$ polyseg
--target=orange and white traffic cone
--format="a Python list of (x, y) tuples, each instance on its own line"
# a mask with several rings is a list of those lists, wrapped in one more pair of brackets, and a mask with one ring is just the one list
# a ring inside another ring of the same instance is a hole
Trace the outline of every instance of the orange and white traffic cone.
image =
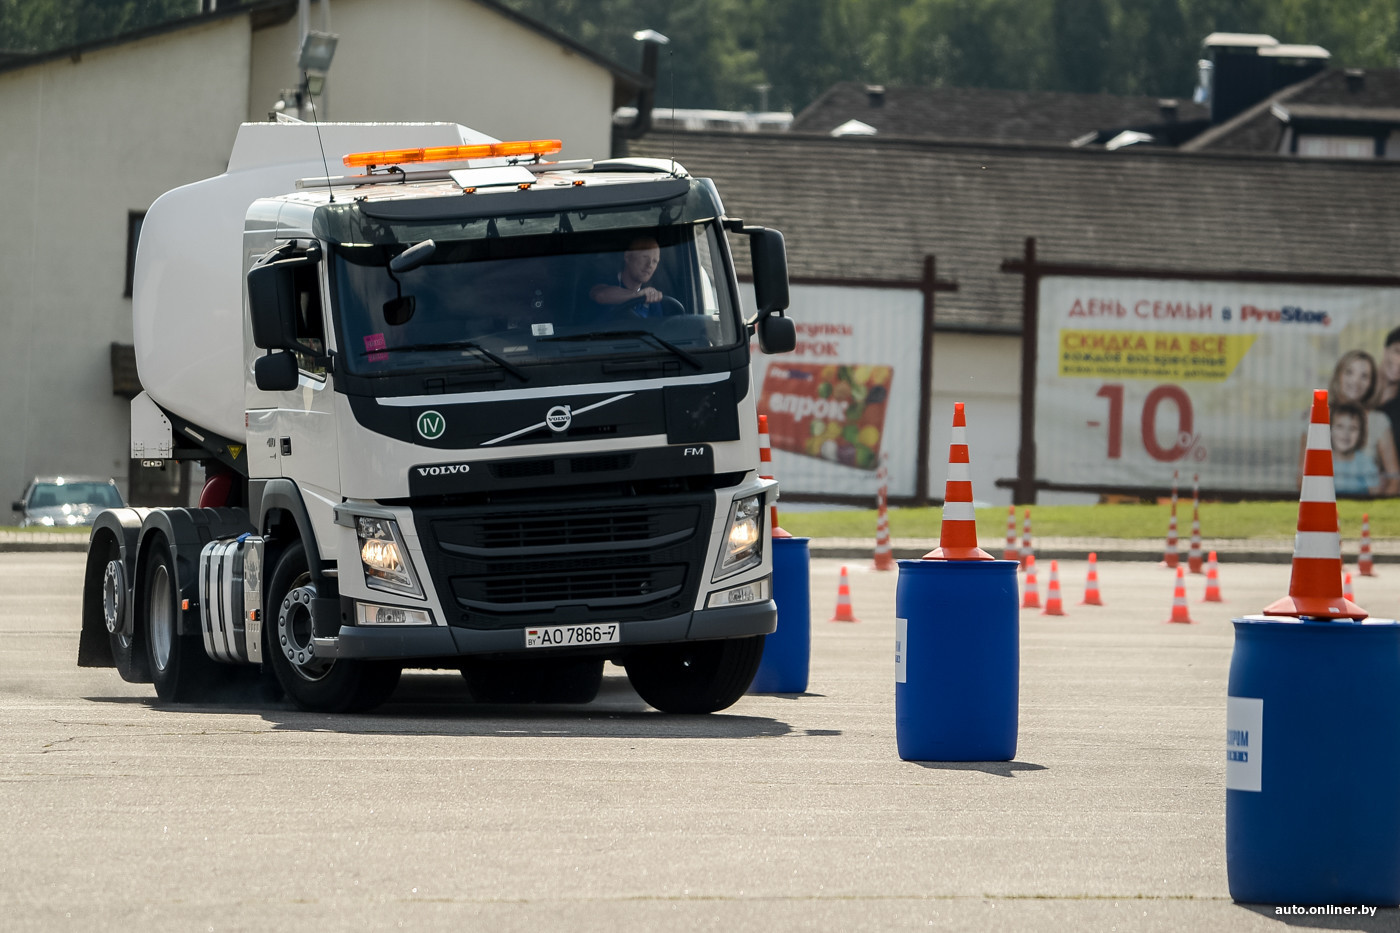
[(970, 470), (969, 449), (966, 440), (966, 427), (964, 403), (956, 402), (954, 408), (939, 546), (924, 556), (924, 560), (993, 560), (993, 556), (978, 547)]
[[(767, 420), (767, 415), (758, 415), (759, 427), (760, 479), (775, 479)], [(778, 520), (778, 513), (776, 502), (770, 506), (770, 524), (772, 537), (792, 537), (789, 533), (779, 527)]]
[(1361, 531), (1360, 549), (1358, 560), (1358, 571), (1361, 576), (1375, 576), (1373, 569), (1373, 561), (1371, 547), (1369, 521), (1369, 513), (1363, 513)]
[(1022, 604), (1022, 608), (1041, 608), (1041, 603), (1039, 598), (1034, 555), (1029, 555), (1026, 559), (1026, 577)]
[(1019, 553), (1017, 545), (1017, 535), (1015, 505), (1009, 506), (1008, 513), (1006, 541), (1002, 557), (1005, 560), (1019, 560)]
[(1199, 574), (1203, 572), (1203, 560), (1199, 513), (1199, 478), (1197, 473), (1193, 478), (1193, 511), (1191, 539), (1188, 554), (1188, 568), (1190, 573)]
[(1097, 557), (1096, 552), (1091, 552), (1088, 556), (1088, 568), (1084, 598), (1080, 605), (1094, 605), (1099, 606), (1103, 605), (1100, 594), (1097, 567)]
[(1216, 551), (1212, 550), (1209, 554), (1207, 562), (1206, 589), (1202, 602), (1224, 602), (1219, 585), (1217, 557)]
[(879, 486), (877, 494), (877, 520), (876, 541), (873, 558), (873, 568), (877, 571), (887, 571), (896, 569), (896, 564), (893, 558), (889, 532), (887, 499), (888, 495), (887, 464), (887, 455), (882, 454), (878, 475)]
[(854, 616), (847, 568), (844, 564), (841, 569), (835, 613), (829, 621), (834, 622), (844, 622), (855, 623), (861, 621)]
[(1022, 568), (1027, 568), (1029, 558), (1033, 557), (1034, 553), (1031, 529), (1031, 517), (1030, 508), (1024, 510), (1024, 517), (1022, 543), (1019, 553), (1019, 560)]
[(1352, 582), (1352, 576), (1350, 572), (1345, 572), (1343, 579), (1343, 597), (1350, 601), (1354, 601), (1354, 594)]
[(1063, 607), (1060, 585), (1058, 575), (1058, 561), (1052, 559), (1046, 604), (1042, 614), (1046, 615), (1061, 616), (1065, 615)]
[(1179, 562), (1177, 506), (1178, 502), (1177, 483), (1178, 475), (1174, 470), (1171, 498), (1171, 511), (1166, 544), (1162, 563), (1169, 569), (1177, 568)]
[(1192, 624), (1194, 620), (1190, 616), (1186, 601), (1184, 578), (1184, 569), (1178, 565), (1176, 569), (1176, 578), (1171, 616), (1166, 622), (1173, 623)]
[(1315, 390), (1308, 433), (1289, 594), (1263, 609), (1264, 614), (1325, 619), (1365, 619), (1369, 613), (1342, 594), (1342, 563), (1333, 471), (1327, 390)]

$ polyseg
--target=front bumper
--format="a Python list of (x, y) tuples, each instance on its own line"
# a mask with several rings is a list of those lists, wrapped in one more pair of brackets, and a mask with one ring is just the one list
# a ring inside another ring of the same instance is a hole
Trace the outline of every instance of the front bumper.
[[(317, 640), (317, 656), (365, 659), (443, 658), (467, 655), (524, 653), (524, 629), (482, 630), (451, 626), (342, 626), (336, 639)], [(621, 622), (620, 642), (584, 650), (596, 654), (618, 654), (633, 646), (771, 634), (777, 627), (777, 606), (771, 599), (742, 606), (691, 611), (659, 619)], [(555, 652), (575, 649), (530, 649), (529, 657), (546, 657)], [(342, 605), (342, 617), (354, 618), (353, 600), (345, 598)]]

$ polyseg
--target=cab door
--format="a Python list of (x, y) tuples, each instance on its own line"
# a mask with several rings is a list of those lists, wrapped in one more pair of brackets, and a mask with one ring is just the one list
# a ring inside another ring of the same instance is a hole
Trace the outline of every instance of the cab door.
[[(274, 353), (290, 353), (296, 364), (296, 386), (261, 389), (255, 376), (247, 398), (250, 472), (255, 477), (283, 477), (294, 480), (304, 495), (315, 494), (332, 503), (340, 501), (340, 478), (334, 400), (333, 376), (328, 367), (325, 266), (318, 247), (299, 254), (295, 245), (289, 250), (284, 246), (280, 255), (268, 254), (259, 260), (250, 276), (250, 315), (253, 319), (254, 344)], [(269, 282), (255, 282), (258, 268), (276, 269)], [(268, 322), (279, 319), (275, 328)]]

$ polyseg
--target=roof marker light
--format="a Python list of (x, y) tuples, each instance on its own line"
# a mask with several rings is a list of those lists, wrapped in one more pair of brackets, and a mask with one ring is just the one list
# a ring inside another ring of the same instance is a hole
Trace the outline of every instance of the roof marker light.
[(356, 167), (467, 160), (474, 159), (530, 156), (537, 157), (562, 151), (562, 140), (525, 140), (483, 144), (353, 153), (343, 156), (343, 163), (348, 167)]

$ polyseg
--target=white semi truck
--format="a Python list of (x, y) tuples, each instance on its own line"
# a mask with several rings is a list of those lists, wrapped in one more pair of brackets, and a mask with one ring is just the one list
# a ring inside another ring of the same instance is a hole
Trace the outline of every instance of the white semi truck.
[[(85, 574), (79, 665), (114, 666), (126, 681), (151, 682), (164, 701), (208, 700), (239, 666), (258, 666), (264, 683), (307, 710), (357, 712), (387, 700), (404, 668), (460, 668), (480, 701), (589, 702), (597, 693), (606, 659), (623, 665), (642, 699), (668, 713), (725, 709), (747, 690), (775, 621), (767, 514), (777, 486), (760, 475), (750, 336), (768, 353), (793, 349), (782, 235), (726, 217), (715, 185), (666, 160), (544, 161), (558, 141), (501, 142), (454, 124), (307, 124), (279, 122), (241, 126), (226, 173), (164, 194), (145, 216), (136, 262), (133, 301), (136, 359), (144, 392), (132, 402), (132, 456), (145, 461), (202, 461), (208, 477), (197, 509), (108, 509), (94, 522)], [(726, 231), (749, 237), (757, 314), (744, 315)]]

